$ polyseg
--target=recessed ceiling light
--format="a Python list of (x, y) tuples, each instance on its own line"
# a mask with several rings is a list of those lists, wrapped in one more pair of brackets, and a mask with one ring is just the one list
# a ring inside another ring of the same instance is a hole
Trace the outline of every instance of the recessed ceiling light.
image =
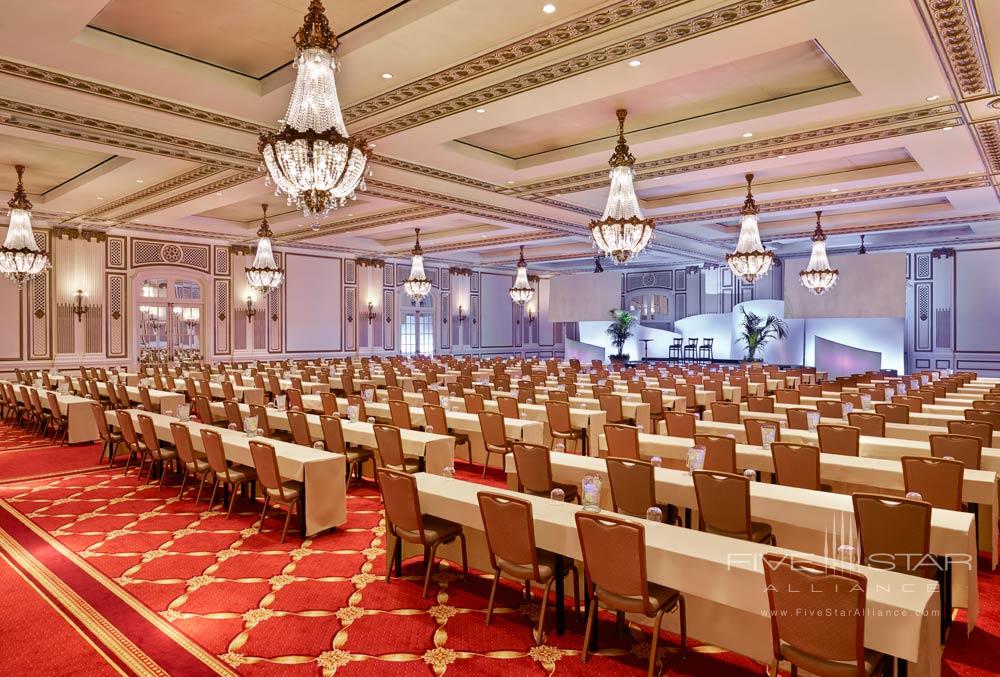
[(742, 134), (743, 138), (751, 138), (753, 135), (753, 133), (749, 132), (747, 132)]
[(831, 187), (830, 192), (838, 192), (839, 190), (839, 188), (832, 188)]
[(387, 80), (393, 78), (393, 74), (386, 72), (381, 74), (382, 78)]
[(778, 159), (784, 159), (788, 156), (784, 155), (780, 155), (779, 154)]
[(629, 61), (628, 64), (631, 67), (637, 67), (641, 65), (641, 61), (637, 59), (636, 59)]
[(485, 113), (487, 109), (483, 108), (478, 108), (474, 111), (477, 113)]
[(944, 131), (948, 131), (952, 130), (952, 126), (946, 126), (941, 129)]
[(144, 182), (143, 179), (136, 179), (137, 184), (138, 183), (142, 183)]
[(104, 200), (104, 198), (99, 196), (95, 199), (100, 200)]
[(929, 102), (935, 101), (941, 99), (940, 95), (932, 95), (925, 98)]
[(481, 238), (484, 239), (488, 236), (485, 235), (482, 235)]
[(510, 184), (514, 184), (516, 182), (512, 180), (510, 180), (506, 183)]
[(221, 192), (217, 192), (216, 195), (218, 196), (222, 196), (222, 193)]
[(972, 170), (967, 173), (970, 175), (976, 174), (977, 172), (976, 170)]
[(543, 13), (550, 14), (556, 12), (556, 6), (550, 3), (544, 5), (542, 9)]

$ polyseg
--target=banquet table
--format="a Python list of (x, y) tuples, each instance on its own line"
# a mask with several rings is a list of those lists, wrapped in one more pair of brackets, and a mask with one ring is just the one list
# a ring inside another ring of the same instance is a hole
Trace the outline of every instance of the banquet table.
[[(175, 410), (178, 405), (184, 404), (185, 400), (185, 396), (176, 392), (158, 390), (151, 388), (148, 391), (150, 400), (155, 408), (160, 412)], [(141, 400), (138, 386), (126, 386), (125, 388), (131, 402), (139, 404)], [(96, 383), (98, 391), (101, 395), (107, 396), (109, 383), (98, 381)], [(78, 378), (73, 382), (75, 391), (80, 392), (82, 385)]]
[[(252, 386), (242, 386), (233, 384), (234, 393), (237, 400), (249, 404), (256, 404), (263, 405), (265, 401), (265, 389)], [(212, 397), (220, 400), (224, 398), (224, 391), (221, 383), (217, 382), (210, 382), (209, 386)], [(186, 384), (181, 381), (176, 381), (173, 392), (186, 393)]]
[[(100, 438), (91, 408), (92, 399), (74, 395), (57, 393), (57, 397), (61, 411), (67, 416), (68, 423), (67, 442), (71, 444), (92, 442)], [(38, 392), (41, 406), (45, 409), (50, 409), (46, 389), (23, 386)], [(9, 381), (0, 381), (10, 383), (13, 387), (17, 400), (23, 402), (21, 391), (22, 385)]]
[[(191, 422), (185, 422), (191, 430), (192, 443), (196, 451), (204, 452), (200, 430), (207, 428), (220, 433), (227, 460), (253, 467), (249, 444), (251, 439), (267, 443), (275, 448), (279, 471), (282, 478), (302, 482), (304, 486), (304, 533), (308, 536), (342, 525), (347, 521), (346, 496), (346, 456), (267, 438), (251, 438), (242, 432)], [(162, 441), (173, 444), (173, 436), (169, 425), (180, 420), (174, 417), (134, 410), (127, 410), (139, 432), (138, 414), (145, 413), (151, 415), (158, 438)], [(109, 425), (117, 426), (116, 411), (107, 411), (106, 415)]]
[[(586, 432), (588, 450), (596, 449), (599, 437), (603, 432), (603, 428), (606, 422), (606, 413), (599, 410), (576, 408), (570, 407), (570, 423), (573, 428), (583, 428)], [(543, 426), (542, 441), (537, 443), (551, 448), (553, 444), (548, 425), (547, 413), (544, 405), (519, 403), (518, 408), (522, 419), (539, 423)], [(453, 409), (465, 412), (465, 404), (463, 400), (452, 399), (449, 403)], [(487, 411), (498, 411), (498, 406), (496, 400), (486, 400), (483, 405)]]
[[(773, 661), (768, 604), (761, 563), (763, 553), (773, 553), (845, 566), (818, 556), (804, 555), (788, 549), (740, 541), (690, 529), (621, 516), (645, 526), (647, 576), (650, 581), (677, 589), (685, 596), (688, 633), (692, 638), (745, 655), (766, 665)], [(914, 578), (901, 574), (854, 565), (846, 565), (868, 577), (865, 647), (908, 661), (908, 675), (940, 675), (940, 604), (937, 584), (913, 585)], [(416, 476), (422, 512), (461, 523), (468, 542), (471, 568), (490, 569), (477, 496), (484, 486), (450, 478), (420, 474)], [(526, 500), (532, 504), (536, 546), (572, 560), (582, 559), (575, 519), (580, 506), (500, 489), (488, 490)], [(439, 555), (460, 562), (457, 543), (441, 546)], [(664, 629), (677, 633), (677, 613), (663, 616)], [(420, 548), (403, 543), (403, 557), (417, 555)], [(648, 626), (651, 620), (638, 615), (628, 615), (630, 621)], [(556, 600), (562, 596), (562, 579), (557, 577)], [(393, 543), (387, 543), (387, 560), (391, 555)], [(561, 605), (556, 604), (557, 628)]]
[[(817, 554), (836, 553), (837, 547), (845, 543), (857, 545), (857, 536), (851, 495), (809, 490), (754, 481), (751, 485), (751, 509), (754, 519), (771, 524), (778, 542), (783, 546)], [(978, 615), (979, 595), (976, 580), (978, 564), (978, 545), (974, 515), (962, 512), (933, 509), (931, 524), (931, 552), (936, 555), (946, 555), (952, 558), (954, 603), (968, 610), (970, 633)], [(640, 456), (646, 458), (654, 456), (672, 460), (685, 459), (691, 439), (654, 435), (640, 435)], [(698, 509), (689, 471), (662, 468), (656, 473), (667, 472), (678, 486), (665, 502), (693, 509)], [(738, 445), (738, 453), (752, 451), (745, 445)], [(606, 452), (606, 439), (601, 439), (601, 451)], [(691, 490), (689, 495), (682, 490), (686, 485)], [(552, 454), (554, 466), (559, 456)], [(657, 497), (661, 497), (661, 489), (657, 487)]]
[[(953, 414), (920, 412), (910, 412), (909, 417), (910, 423), (919, 425), (946, 428), (949, 421), (964, 420), (964, 410), (958, 410), (957, 415)], [(815, 406), (811, 406), (804, 401), (808, 398), (802, 398), (803, 402), (799, 404), (784, 404), (778, 403), (774, 404), (774, 413), (784, 418), (788, 409), (815, 409)], [(740, 404), (742, 415), (752, 414), (756, 416), (758, 412), (750, 412), (745, 401)], [(841, 424), (846, 424), (846, 418), (841, 419)], [(831, 398), (812, 398), (816, 399), (833, 399)], [(873, 408), (871, 413), (875, 413)]]

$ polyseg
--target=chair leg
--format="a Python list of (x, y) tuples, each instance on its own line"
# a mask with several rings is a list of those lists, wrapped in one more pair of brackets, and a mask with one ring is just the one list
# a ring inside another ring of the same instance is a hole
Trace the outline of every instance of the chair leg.
[(297, 501), (287, 506), (287, 513), (285, 522), (281, 538), (281, 543), (285, 542), (287, 532), (289, 524), (293, 509), (297, 505)]
[(590, 643), (593, 627), (596, 617), (596, 613), (598, 604), (596, 596), (590, 595), (590, 607), (587, 614), (587, 620), (582, 650), (580, 655), (582, 663), (586, 663), (588, 658)]
[(232, 495), (230, 499), (229, 506), (227, 512), (227, 517), (226, 515), (227, 520), (231, 518), (231, 515), (238, 493), (235, 486), (233, 486)]
[(486, 614), (485, 623), (488, 627), (491, 623), (495, 602), (495, 598), (500, 578), (500, 571), (498, 567), (494, 572), (494, 576), (493, 580)]
[(214, 477), (212, 493), (210, 497), (209, 506), (210, 510), (214, 505), (214, 501), (218, 487), (220, 483), (218, 477)]
[(573, 584), (574, 608), (578, 622), (581, 616), (580, 609), (580, 600), (579, 575), (575, 565), (571, 569)]
[(655, 669), (657, 660), (657, 652), (661, 623), (664, 612), (661, 608), (656, 614), (652, 630), (650, 650), (650, 658), (648, 670), (648, 677), (653, 677), (656, 673)]
[(265, 499), (263, 508), (258, 529), (258, 534), (262, 534), (264, 520), (265, 518), (269, 500), (269, 495), (265, 494)]
[(200, 501), (200, 497), (202, 493), (203, 488), (207, 479), (209, 472), (205, 471), (199, 483), (198, 491), (196, 495), (195, 507), (196, 509)]
[(388, 584), (390, 581), (392, 571), (394, 566), (401, 566), (402, 552), (402, 539), (395, 537), (395, 542), (392, 548), (392, 557), (388, 563), (385, 582)]
[(552, 584), (556, 578), (553, 575), (544, 585), (542, 593), (542, 600), (539, 615), (538, 625), (534, 632), (534, 637), (536, 645), (541, 645), (544, 640), (543, 628), (549, 596)]
[(458, 537), (460, 541), (462, 558), (463, 574), (464, 577), (468, 577), (468, 571), (467, 552), (466, 541), (465, 537), (464, 533), (460, 533)]
[(188, 471), (187, 466), (184, 466), (180, 487), (177, 497), (178, 501), (182, 497), (188, 475)]
[(168, 464), (160, 460), (161, 470), (161, 474), (158, 485), (160, 489), (162, 488), (164, 480), (167, 474), (167, 470)]
[[(490, 450), (486, 450), (486, 456), (484, 462), (482, 474), (482, 478), (485, 478), (487, 471), (489, 467), (489, 462), (491, 454)], [(471, 451), (470, 454), (471, 457)]]
[(434, 565), (434, 558), (440, 541), (433, 544), (430, 548), (429, 555), (426, 563), (422, 597), (426, 599), (431, 575)]
[(686, 617), (686, 605), (684, 597), (681, 595), (678, 605), (680, 632), (681, 656), (682, 660), (687, 658), (687, 640)]

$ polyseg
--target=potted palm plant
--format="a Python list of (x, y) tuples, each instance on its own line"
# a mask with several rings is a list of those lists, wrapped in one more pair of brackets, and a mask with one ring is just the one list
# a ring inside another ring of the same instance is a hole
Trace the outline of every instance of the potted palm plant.
[(788, 334), (787, 324), (780, 318), (769, 314), (766, 319), (741, 307), (742, 318), (741, 325), (741, 332), (737, 341), (746, 346), (745, 360), (753, 362), (763, 360), (756, 355), (772, 340), (786, 338)]
[(616, 310), (614, 309), (609, 312), (613, 316), (613, 321), (607, 329), (607, 333), (611, 338), (612, 343), (615, 347), (618, 353), (610, 355), (611, 364), (620, 363), (626, 363), (629, 359), (629, 355), (623, 352), (625, 344), (629, 338), (633, 336), (632, 327), (637, 320), (636, 316), (631, 312), (624, 310)]

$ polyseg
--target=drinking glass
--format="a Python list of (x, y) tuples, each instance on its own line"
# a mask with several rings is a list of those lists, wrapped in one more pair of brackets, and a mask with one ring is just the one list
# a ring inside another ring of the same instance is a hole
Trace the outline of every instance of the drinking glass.
[(565, 493), (563, 489), (557, 487), (552, 489), (550, 493), (550, 498), (555, 501), (564, 502), (565, 500)]
[(760, 427), (762, 442), (762, 448), (770, 452), (771, 446), (775, 439), (777, 434), (777, 427), (773, 425), (763, 425)]
[(819, 424), (821, 417), (820, 413), (817, 411), (810, 411), (806, 413), (807, 421), (807, 427), (810, 433), (815, 433)]
[(686, 460), (688, 470), (691, 471), (703, 469), (706, 453), (706, 447), (699, 445), (689, 447)]
[(600, 512), (600, 498), (602, 481), (600, 477), (596, 475), (587, 475), (582, 478), (581, 483), (581, 499), (583, 510), (590, 512)]
[(663, 515), (662, 510), (656, 506), (652, 506), (646, 510), (646, 519), (650, 521), (659, 522), (663, 522)]

